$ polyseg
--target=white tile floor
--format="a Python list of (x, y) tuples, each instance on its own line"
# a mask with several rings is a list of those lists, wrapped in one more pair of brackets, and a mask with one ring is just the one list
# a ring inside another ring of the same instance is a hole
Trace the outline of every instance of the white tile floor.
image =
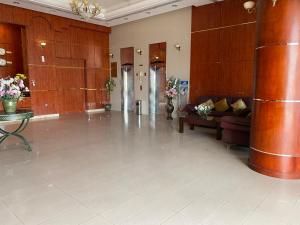
[(300, 225), (300, 181), (289, 181), (270, 178), (253, 172), (246, 166), (248, 150), (239, 148), (227, 151), (223, 144), (215, 140), (213, 130), (199, 128), (194, 131), (186, 130), (184, 134), (178, 134), (176, 121), (171, 122), (159, 117), (154, 123), (144, 116), (139, 121), (134, 115), (124, 119), (121, 113), (114, 112), (110, 114), (99, 114), (89, 117), (82, 114), (65, 116), (59, 120), (32, 122), (24, 133), (32, 144), (33, 153), (24, 152), (21, 145), (15, 145), (13, 138), (0, 147), (0, 225), (271, 225)]

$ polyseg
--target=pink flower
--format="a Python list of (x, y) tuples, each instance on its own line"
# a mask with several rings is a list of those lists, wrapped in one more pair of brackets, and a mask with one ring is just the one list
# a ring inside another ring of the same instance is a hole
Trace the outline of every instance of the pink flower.
[(24, 81), (22, 80), (20, 80), (19, 85), (20, 88), (25, 88)]

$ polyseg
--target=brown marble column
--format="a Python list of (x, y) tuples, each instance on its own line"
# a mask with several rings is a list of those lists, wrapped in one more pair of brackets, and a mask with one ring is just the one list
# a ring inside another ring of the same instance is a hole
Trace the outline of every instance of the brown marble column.
[(259, 0), (257, 12), (257, 34), (256, 67), (254, 105), (251, 136), (251, 146), (249, 164), (252, 169), (263, 174), (276, 177), (292, 179), (300, 178), (300, 43), (300, 0), (278, 0), (274, 7), (271, 0)]

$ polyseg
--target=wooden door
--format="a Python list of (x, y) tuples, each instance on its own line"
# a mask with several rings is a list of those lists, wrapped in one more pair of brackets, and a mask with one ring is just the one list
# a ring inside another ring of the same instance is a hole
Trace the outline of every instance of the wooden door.
[(79, 59), (57, 58), (56, 61), (56, 74), (58, 82), (58, 86), (59, 112), (61, 114), (77, 112), (83, 112), (85, 109), (85, 65), (84, 60)]

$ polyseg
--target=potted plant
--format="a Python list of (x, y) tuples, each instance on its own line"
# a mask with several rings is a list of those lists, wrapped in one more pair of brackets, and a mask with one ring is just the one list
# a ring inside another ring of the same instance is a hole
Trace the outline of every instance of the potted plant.
[(166, 87), (165, 95), (167, 99), (166, 109), (167, 113), (167, 120), (173, 120), (172, 114), (174, 110), (173, 99), (174, 98), (179, 94), (179, 79), (171, 77), (167, 80)]
[(15, 113), (16, 111), (17, 106), (17, 102), (22, 99), (23, 95), (22, 92), (24, 91), (28, 91), (28, 87), (25, 87), (24, 81), (27, 77), (23, 74), (18, 74), (13, 78), (9, 77), (0, 79), (0, 97), (2, 102), (3, 108), (6, 113)]
[[(108, 99), (109, 102), (110, 100), (110, 94), (114, 89), (116, 86), (116, 85), (115, 81), (111, 78), (109, 78), (106, 82), (105, 86), (107, 91)], [(108, 111), (112, 110), (111, 109), (111, 103), (107, 103), (105, 106), (105, 110)]]

